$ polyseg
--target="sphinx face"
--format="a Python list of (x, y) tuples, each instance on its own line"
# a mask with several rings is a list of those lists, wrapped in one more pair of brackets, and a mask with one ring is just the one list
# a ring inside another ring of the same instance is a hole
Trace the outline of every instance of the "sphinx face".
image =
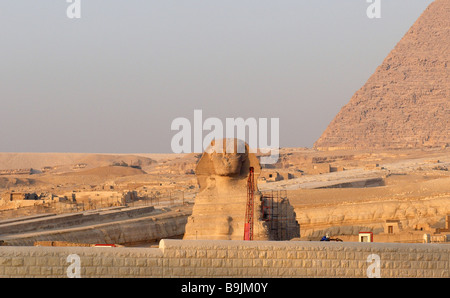
[(241, 171), (242, 165), (244, 162), (247, 154), (239, 153), (211, 153), (211, 158), (214, 168), (216, 174), (222, 176), (232, 176), (239, 175)]

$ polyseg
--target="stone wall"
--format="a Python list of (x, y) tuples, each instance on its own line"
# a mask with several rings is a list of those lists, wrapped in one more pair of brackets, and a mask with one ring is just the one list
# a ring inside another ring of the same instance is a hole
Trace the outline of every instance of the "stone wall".
[(303, 239), (314, 240), (319, 239), (328, 232), (331, 236), (340, 235), (356, 235), (361, 231), (370, 231), (376, 234), (386, 232), (385, 227), (387, 220), (398, 220), (404, 230), (408, 229), (413, 230), (417, 227), (427, 227), (423, 233), (435, 231), (431, 227), (439, 223), (444, 224), (445, 218), (450, 208), (450, 204), (449, 195), (444, 195), (437, 197), (429, 197), (419, 200), (383, 201), (382, 205), (378, 202), (364, 202), (352, 204), (343, 204), (335, 206), (330, 210), (329, 206), (299, 207), (295, 208), (297, 219), (301, 227), (301, 235)]
[[(77, 243), (135, 245), (145, 243), (153, 243), (165, 238), (182, 237), (185, 231), (186, 221), (191, 212), (186, 206), (179, 209), (166, 211), (149, 206), (142, 207), (119, 207), (88, 211), (78, 213), (48, 216), (42, 215), (17, 219), (0, 221), (0, 239), (10, 246), (32, 246), (37, 241), (63, 241)], [(21, 231), (21, 233), (12, 233), (15, 231)]]
[(277, 242), (262, 241), (162, 240), (158, 248), (82, 247), (0, 247), (0, 277), (164, 277), (331, 277), (423, 277), (438, 278), (449, 277), (449, 261), (450, 245), (438, 244), (349, 243), (296, 241)]

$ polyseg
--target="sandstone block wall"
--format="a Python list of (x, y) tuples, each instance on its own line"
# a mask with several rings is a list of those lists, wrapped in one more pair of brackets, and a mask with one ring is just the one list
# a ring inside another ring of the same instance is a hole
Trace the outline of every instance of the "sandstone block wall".
[[(187, 217), (192, 213), (188, 210), (182, 210), (178, 212), (155, 214), (149, 213), (149, 216), (142, 216), (134, 218), (127, 218), (125, 214), (122, 220), (99, 222), (91, 221), (83, 225), (69, 226), (63, 229), (53, 229), (38, 231), (34, 231), (22, 234), (4, 235), (1, 233), (10, 228), (0, 225), (0, 229), (1, 239), (11, 246), (31, 246), (37, 241), (64, 241), (78, 243), (110, 243), (126, 245), (134, 245), (140, 243), (149, 243), (164, 238), (179, 237), (184, 234)], [(54, 224), (60, 223), (62, 227), (65, 217), (61, 215)], [(75, 214), (80, 216), (86, 216), (81, 214)], [(41, 220), (45, 221), (45, 217)], [(129, 209), (134, 210), (134, 208)]]
[[(246, 277), (368, 277), (368, 270), (371, 277), (416, 277), (449, 278), (449, 263), (450, 245), (442, 244), (415, 244), (328, 242), (307, 242), (294, 241), (278, 242), (262, 241), (162, 240), (158, 248), (116, 248), (82, 247), (0, 247), (0, 277), (58, 277), (65, 278), (76, 272), (82, 277)], [(78, 263), (79, 269), (73, 269)]]

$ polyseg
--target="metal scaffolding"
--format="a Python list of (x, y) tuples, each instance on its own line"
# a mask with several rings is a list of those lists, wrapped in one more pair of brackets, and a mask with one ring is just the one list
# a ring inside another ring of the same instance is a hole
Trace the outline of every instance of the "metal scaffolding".
[(244, 233), (244, 240), (253, 240), (253, 234), (254, 212), (254, 193), (256, 188), (254, 178), (254, 168), (250, 166), (249, 171), (249, 175), (247, 185), (247, 202), (245, 218)]
[(274, 191), (267, 191), (262, 193), (261, 201), (261, 219), (266, 222), (269, 230), (270, 240), (288, 240), (297, 237), (298, 225), (295, 218), (295, 214), (292, 207), (289, 203), (286, 190), (278, 190)]

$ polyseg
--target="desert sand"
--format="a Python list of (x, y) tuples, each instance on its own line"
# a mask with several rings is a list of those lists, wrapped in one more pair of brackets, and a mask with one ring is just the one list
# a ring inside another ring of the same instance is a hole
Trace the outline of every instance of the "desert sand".
[[(288, 198), (294, 209), (300, 229), (300, 240), (318, 240), (326, 234), (348, 241), (358, 241), (358, 233), (362, 231), (372, 231), (376, 241), (387, 242), (422, 242), (424, 233), (433, 234), (446, 227), (446, 216), (450, 211), (450, 148), (387, 150), (374, 152), (361, 150), (321, 151), (307, 148), (281, 148), (280, 161), (271, 168), (263, 167), (258, 182), (258, 189), (264, 194), (276, 193)], [(183, 227), (173, 230), (175, 234), (164, 232), (163, 236), (181, 238), (199, 188), (194, 170), (201, 155), (189, 154), (181, 155), (177, 154), (160, 156), (131, 154), (117, 155), (100, 154), (26, 153), (0, 153), (0, 159), (6, 161), (10, 171), (20, 169), (33, 169), (29, 174), (21, 174), (4, 172), (0, 177), (2, 198), (0, 215), (2, 220), (45, 213), (62, 214), (118, 206), (154, 206), (167, 212), (182, 209), (185, 218), (174, 217), (174, 222)], [(11, 193), (33, 193), (42, 197), (37, 200), (8, 200)], [(399, 228), (394, 234), (388, 234), (386, 224), (394, 221)], [(139, 167), (131, 167), (131, 163), (143, 165)], [(100, 238), (94, 242), (103, 243), (105, 239)], [(77, 201), (70, 200), (73, 193)], [(154, 243), (157, 236), (148, 241)], [(128, 161), (127, 166), (118, 164)], [(277, 177), (276, 181), (268, 176)]]

